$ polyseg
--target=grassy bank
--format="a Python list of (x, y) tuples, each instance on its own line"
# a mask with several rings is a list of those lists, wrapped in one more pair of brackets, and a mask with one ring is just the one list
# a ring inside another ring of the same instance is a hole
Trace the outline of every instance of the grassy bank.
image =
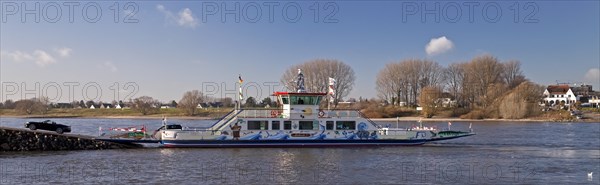
[[(164, 116), (175, 119), (217, 119), (223, 116), (233, 109), (225, 108), (214, 109), (198, 109), (198, 112), (193, 116), (188, 116), (180, 109), (159, 109), (157, 112), (146, 115), (144, 115), (137, 111), (132, 109), (52, 109), (46, 114), (41, 115), (37, 114), (27, 115), (21, 114), (13, 109), (0, 109), (0, 116), (7, 117), (40, 118), (108, 118), (155, 119), (159, 119)], [(399, 108), (393, 109), (389, 108), (367, 109), (362, 110), (367, 116), (375, 120), (382, 121), (396, 121), (397, 117), (402, 121), (415, 121), (419, 120), (428, 121), (526, 121), (524, 122), (533, 121), (562, 122), (564, 121), (587, 122), (600, 122), (600, 112), (585, 111), (584, 115), (586, 119), (577, 120), (566, 111), (546, 112), (538, 116), (524, 119), (492, 119), (490, 118), (482, 119), (462, 118), (454, 114), (458, 111), (446, 110), (440, 111), (440, 113), (432, 118), (424, 118), (417, 112), (412, 109), (404, 108)]]
[(195, 119), (211, 119), (220, 117), (232, 110), (229, 108), (222, 108), (218, 109), (199, 109), (197, 113), (193, 116), (188, 116), (180, 109), (160, 109), (156, 112), (145, 115), (133, 109), (51, 109), (45, 114), (34, 114), (28, 115), (22, 114), (13, 109), (0, 109), (0, 116), (17, 117), (35, 117), (54, 118), (73, 117), (106, 118), (159, 118), (164, 116), (169, 117), (173, 117)]

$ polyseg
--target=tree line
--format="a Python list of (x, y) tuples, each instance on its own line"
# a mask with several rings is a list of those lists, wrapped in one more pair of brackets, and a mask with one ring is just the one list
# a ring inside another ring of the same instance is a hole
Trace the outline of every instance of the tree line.
[[(454, 110), (463, 110), (455, 115), (465, 115), (476, 118), (485, 117), (522, 118), (535, 114), (531, 110), (535, 109), (534, 105), (541, 99), (543, 87), (531, 82), (523, 75), (520, 61), (514, 60), (501, 62), (496, 57), (489, 55), (482, 55), (474, 58), (469, 61), (453, 63), (445, 67), (434, 61), (423, 59), (408, 59), (397, 62), (388, 63), (378, 73), (375, 81), (378, 100), (373, 100), (369, 102), (380, 102), (381, 106), (392, 106), (423, 107), (423, 115), (427, 117), (434, 116), (441, 108), (442, 101), (453, 100)], [(280, 81), (291, 91), (295, 91), (298, 68), (303, 71), (305, 89), (309, 92), (328, 92), (328, 78), (335, 78), (334, 108), (341, 101), (348, 96), (353, 89), (356, 78), (352, 67), (341, 61), (334, 59), (315, 59), (291, 66), (283, 72)], [(198, 114), (198, 105), (212, 98), (203, 95), (199, 90), (192, 90), (184, 93), (179, 101), (171, 101), (170, 105), (179, 108), (189, 117)], [(20, 100), (16, 102), (8, 101), (0, 104), (0, 108), (17, 108), (25, 114), (44, 113), (51, 108), (50, 104), (42, 98), (27, 100)], [(133, 109), (137, 110), (144, 115), (156, 113), (161, 105), (160, 101), (148, 96), (141, 96), (125, 103)], [(279, 104), (268, 97), (259, 102), (253, 97), (247, 97), (244, 104), (245, 107), (274, 107)], [(233, 99), (228, 97), (220, 99), (224, 107), (231, 107), (237, 102)], [(88, 107), (96, 102), (74, 101), (73, 106), (83, 106)], [(112, 103), (124, 104), (120, 101)]]
[[(533, 109), (532, 105), (538, 103), (541, 98), (543, 87), (531, 82), (523, 75), (520, 62), (516, 60), (502, 62), (490, 55), (482, 55), (465, 62), (454, 63), (444, 67), (436, 62), (430, 60), (410, 59), (387, 64), (378, 74), (376, 84), (378, 95), (384, 102), (393, 105), (422, 106), (426, 117), (432, 117), (441, 106), (439, 100), (443, 98), (453, 99), (456, 103), (456, 107), (464, 108), (467, 112), (474, 110), (479, 112), (476, 117), (485, 116), (511, 118), (521, 118), (531, 115), (527, 110)], [(507, 114), (506, 111), (523, 110), (525, 115)]]

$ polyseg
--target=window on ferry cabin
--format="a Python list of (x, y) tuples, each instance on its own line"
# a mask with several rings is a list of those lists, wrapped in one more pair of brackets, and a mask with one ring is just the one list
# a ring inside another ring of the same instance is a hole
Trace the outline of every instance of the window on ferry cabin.
[(326, 121), (326, 130), (333, 130), (334, 128), (334, 121)]
[(268, 128), (268, 121), (248, 121), (247, 124), (248, 130), (267, 130)]
[(299, 97), (297, 96), (291, 96), (290, 99), (290, 104), (295, 105), (299, 104), (298, 103), (298, 101)]
[(311, 96), (310, 99), (310, 104), (313, 105), (319, 105), (321, 98), (320, 96)]
[(292, 126), (292, 125), (291, 121), (284, 121), (284, 130), (291, 130)]
[(313, 128), (313, 121), (299, 121), (299, 130), (313, 130), (314, 126)]
[[(290, 98), (290, 103), (293, 105), (319, 105), (321, 98), (320, 96), (293, 96), (291, 97)], [(287, 101), (284, 97), (282, 100), (286, 105)]]
[(356, 128), (356, 122), (354, 121), (337, 121), (336, 124), (336, 129), (339, 130), (355, 130)]
[(272, 121), (271, 124), (271, 130), (280, 130), (280, 121)]
[(282, 100), (283, 104), (289, 104), (289, 97), (282, 97)]

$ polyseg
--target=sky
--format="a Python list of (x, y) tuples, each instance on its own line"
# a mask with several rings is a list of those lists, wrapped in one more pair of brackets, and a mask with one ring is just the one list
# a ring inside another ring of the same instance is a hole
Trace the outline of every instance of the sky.
[(468, 61), (474, 57), (487, 54), (497, 57), (501, 61), (520, 60), (525, 76), (532, 81), (544, 85), (563, 83), (591, 84), (596, 91), (600, 86), (600, 1), (359, 1), (134, 1), (130, 2), (118, 1), (1, 1), (0, 3), (0, 61), (1, 101), (44, 96), (55, 102), (69, 102), (73, 100), (88, 100), (101, 101), (124, 100), (141, 96), (150, 96), (162, 101), (179, 100), (185, 91), (198, 90), (215, 97), (235, 97), (238, 75), (242, 75), (245, 95), (264, 98), (274, 91), (285, 90), (276, 84), (286, 68), (314, 59), (334, 59), (342, 61), (352, 67), (356, 76), (355, 86), (348, 97), (376, 98), (375, 82), (377, 74), (388, 63), (411, 59), (429, 59), (445, 66), (452, 63)]

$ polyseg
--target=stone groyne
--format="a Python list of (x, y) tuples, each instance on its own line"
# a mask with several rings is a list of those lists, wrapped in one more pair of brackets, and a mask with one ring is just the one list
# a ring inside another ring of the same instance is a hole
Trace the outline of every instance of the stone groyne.
[(4, 127), (0, 127), (0, 151), (44, 151), (67, 150), (93, 150), (138, 148), (143, 147), (138, 144), (125, 144), (102, 141), (94, 139), (93, 137), (87, 136), (68, 134), (58, 134), (53, 132), (43, 131), (33, 131), (25, 129), (12, 128)]

